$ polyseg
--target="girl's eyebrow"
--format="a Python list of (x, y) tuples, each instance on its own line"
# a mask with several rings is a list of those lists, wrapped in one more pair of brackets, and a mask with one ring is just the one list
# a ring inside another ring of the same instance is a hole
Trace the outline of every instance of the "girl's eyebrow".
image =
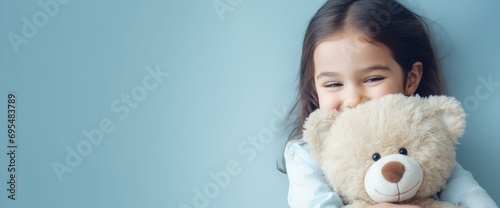
[(322, 72), (315, 78), (318, 79), (322, 77), (334, 77), (338, 75), (339, 74), (335, 72), (331, 72), (327, 71), (326, 72)]
[(376, 70), (390, 70), (390, 68), (386, 66), (379, 64), (375, 64), (377, 65), (368, 66), (370, 67), (363, 68), (358, 71), (361, 73), (365, 73)]
[[(378, 70), (390, 70), (390, 68), (386, 66), (379, 64), (375, 64), (377, 65), (374, 65), (364, 68), (358, 70), (358, 73), (367, 73), (371, 71)], [(338, 76), (338, 74), (337, 72), (325, 71), (326, 72), (322, 72), (315, 78), (318, 79), (322, 77), (333, 77)]]

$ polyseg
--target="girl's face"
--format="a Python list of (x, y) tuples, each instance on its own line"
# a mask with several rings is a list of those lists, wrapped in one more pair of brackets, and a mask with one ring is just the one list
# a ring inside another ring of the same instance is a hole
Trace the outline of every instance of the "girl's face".
[(410, 95), (414, 93), (420, 80), (422, 72), (422, 63), (416, 62), (410, 72), (408, 72), (406, 83), (404, 81), (404, 75), (401, 66), (394, 60), (389, 49), (382, 45), (370, 43), (358, 36), (351, 33), (340, 37), (334, 36), (320, 43), (316, 48), (314, 52), (314, 66), (315, 70), (314, 77), (316, 91), (318, 95), (320, 109), (344, 111), (368, 100), (381, 97), (388, 94), (401, 93)]

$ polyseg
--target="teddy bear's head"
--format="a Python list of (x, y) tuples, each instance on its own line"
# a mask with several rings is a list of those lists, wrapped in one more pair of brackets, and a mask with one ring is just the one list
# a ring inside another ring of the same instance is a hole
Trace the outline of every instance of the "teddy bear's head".
[(459, 102), (452, 97), (442, 96), (432, 96), (425, 98), (417, 96), (405, 96), (398, 93), (369, 101), (343, 112), (320, 110), (314, 111), (308, 118), (304, 126), (304, 137), (311, 146), (311, 153), (323, 169), (325, 177), (335, 192), (339, 194), (345, 202), (357, 200), (363, 200), (371, 203), (378, 202), (399, 202), (422, 199), (433, 196), (444, 187), (453, 170), (455, 162), (455, 146), (458, 138), (462, 136), (465, 126), (465, 114)]

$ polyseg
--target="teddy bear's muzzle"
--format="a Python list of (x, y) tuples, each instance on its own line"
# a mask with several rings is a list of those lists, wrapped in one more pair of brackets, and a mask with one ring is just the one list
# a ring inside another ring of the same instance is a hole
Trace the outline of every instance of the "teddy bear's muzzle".
[(364, 181), (365, 189), (371, 199), (379, 203), (386, 202), (401, 202), (410, 199), (415, 196), (422, 183), (423, 177), (423, 173), (422, 169), (415, 159), (401, 154), (393, 154), (384, 157), (373, 163), (367, 172)]

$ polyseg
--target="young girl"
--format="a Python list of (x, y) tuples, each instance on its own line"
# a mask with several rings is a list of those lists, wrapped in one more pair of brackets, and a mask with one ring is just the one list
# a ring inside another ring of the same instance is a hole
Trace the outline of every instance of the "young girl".
[[(302, 126), (308, 115), (318, 108), (332, 110), (345, 111), (363, 102), (389, 94), (400, 93), (407, 95), (419, 94), (420, 96), (441, 95), (446, 93), (445, 87), (433, 47), (431, 43), (425, 23), (421, 18), (394, 0), (328, 0), (311, 19), (304, 38), (300, 74), (298, 98), (293, 108), (292, 114), (298, 117), (284, 151), (285, 167), (289, 180), (289, 189), (288, 202), (291, 207), (308, 208), (343, 207), (343, 203), (339, 196), (329, 188), (317, 163), (311, 157), (308, 144), (302, 140)], [(497, 207), (488, 194), (478, 184), (469, 172), (465, 170), (457, 163), (446, 189), (442, 190), (438, 195), (441, 200), (465, 207)], [(414, 205), (402, 205), (383, 203), (372, 207), (419, 207)]]

